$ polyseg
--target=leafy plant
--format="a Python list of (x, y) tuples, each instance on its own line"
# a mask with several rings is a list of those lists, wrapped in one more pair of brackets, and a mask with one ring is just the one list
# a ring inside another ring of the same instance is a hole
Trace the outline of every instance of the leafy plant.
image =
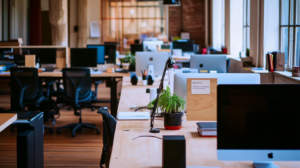
[(150, 102), (147, 106), (148, 109), (150, 109), (154, 108), (154, 104), (156, 100), (155, 98), (154, 100)]
[(158, 107), (160, 107), (162, 111), (166, 112), (167, 113), (174, 113), (181, 112), (184, 108), (186, 104), (186, 103), (183, 98), (180, 97), (175, 94), (172, 95), (169, 87), (167, 85), (167, 89), (163, 90), (159, 98), (158, 103)]
[(128, 63), (132, 64), (133, 63), (134, 65), (135, 61), (135, 57), (132, 55), (126, 55), (124, 59), (122, 59), (122, 63)]

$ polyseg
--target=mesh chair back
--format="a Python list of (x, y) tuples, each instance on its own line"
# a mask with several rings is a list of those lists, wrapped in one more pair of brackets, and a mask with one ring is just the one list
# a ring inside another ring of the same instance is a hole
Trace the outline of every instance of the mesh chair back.
[(91, 90), (91, 81), (90, 70), (87, 68), (63, 68), (63, 78), (64, 94), (70, 99), (75, 97), (75, 93), (77, 92), (73, 91), (77, 88), (81, 88), (80, 89), (78, 96), (78, 99), (82, 99), (86, 97), (90, 94)]
[(22, 88), (26, 88), (24, 91), (23, 97), (23, 101), (28, 101), (32, 100), (37, 97), (40, 90), (41, 89), (39, 83), (38, 74), (38, 70), (35, 68), (10, 68), (11, 78), (11, 91), (12, 99), (18, 100), (20, 93)]

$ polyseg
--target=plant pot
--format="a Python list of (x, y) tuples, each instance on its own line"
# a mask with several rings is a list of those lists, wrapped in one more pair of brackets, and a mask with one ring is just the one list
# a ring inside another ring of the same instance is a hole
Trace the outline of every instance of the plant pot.
[(130, 63), (122, 63), (122, 66), (123, 70), (129, 70)]
[(182, 119), (183, 113), (181, 112), (179, 113), (164, 113), (164, 125), (165, 129), (170, 130), (180, 130), (182, 126)]

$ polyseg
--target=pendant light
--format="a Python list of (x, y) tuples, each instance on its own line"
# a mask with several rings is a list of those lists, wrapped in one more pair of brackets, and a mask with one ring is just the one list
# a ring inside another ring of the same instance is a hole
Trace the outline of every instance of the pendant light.
[(179, 0), (163, 0), (163, 5), (168, 6), (180, 6), (180, 4)]

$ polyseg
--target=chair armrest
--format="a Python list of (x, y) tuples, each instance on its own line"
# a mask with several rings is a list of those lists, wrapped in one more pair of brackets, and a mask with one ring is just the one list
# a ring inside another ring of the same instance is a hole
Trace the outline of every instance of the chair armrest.
[(23, 86), (25, 87), (20, 87), (19, 98), (18, 99), (18, 103), (20, 108), (25, 111), (25, 109), (23, 105), (23, 103), (24, 91), (30, 86)]
[(74, 104), (76, 108), (80, 108), (80, 105), (78, 103), (79, 92), (81, 89), (82, 88), (79, 87), (75, 88), (75, 93), (74, 100)]
[(46, 83), (47, 87), (47, 96), (46, 94), (47, 98), (48, 99), (49, 99), (50, 93), (50, 88), (55, 82), (56, 81), (52, 81), (48, 83)]
[(94, 84), (97, 85), (101, 83), (103, 83), (103, 81), (95, 81)]

